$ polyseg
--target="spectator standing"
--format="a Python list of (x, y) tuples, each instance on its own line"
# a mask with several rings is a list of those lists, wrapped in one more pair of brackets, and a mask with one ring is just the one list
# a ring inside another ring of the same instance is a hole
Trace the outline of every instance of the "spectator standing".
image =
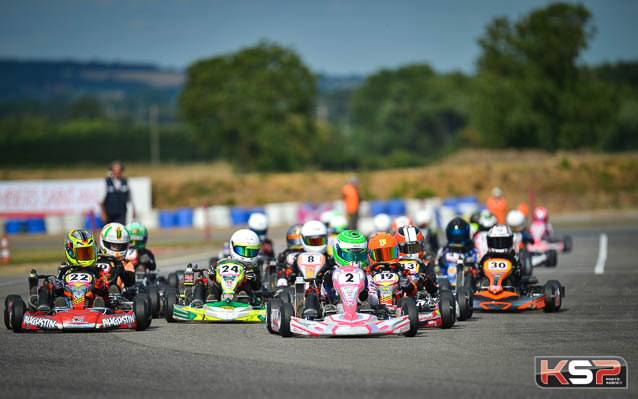
[[(104, 200), (101, 204), (103, 220), (104, 224), (115, 222), (119, 223), (126, 224), (127, 205), (131, 202), (131, 194), (127, 179), (122, 176), (124, 167), (121, 161), (113, 161), (110, 166), (109, 171), (109, 175), (106, 179), (106, 192)], [(135, 217), (135, 211), (133, 208), (133, 217)]]
[(486, 205), (489, 211), (497, 218), (498, 224), (505, 224), (506, 220), (507, 208), (507, 203), (503, 195), (503, 192), (500, 188), (496, 187), (492, 189), (492, 195), (488, 199)]
[(351, 230), (355, 230), (357, 229), (359, 214), (360, 196), (358, 188), (358, 182), (357, 178), (353, 176), (349, 180), (347, 184), (343, 187), (342, 192), (345, 204), (346, 213), (348, 214), (348, 218), (349, 222), (348, 228)]

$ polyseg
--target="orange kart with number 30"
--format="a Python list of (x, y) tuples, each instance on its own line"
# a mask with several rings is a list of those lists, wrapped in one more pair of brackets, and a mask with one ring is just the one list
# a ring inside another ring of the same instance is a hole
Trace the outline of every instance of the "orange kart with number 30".
[(510, 311), (515, 310), (542, 309), (547, 312), (552, 312), (560, 309), (565, 293), (565, 288), (556, 280), (550, 280), (544, 285), (540, 285), (535, 276), (523, 276), (518, 284), (513, 283), (512, 274), (512, 261), (506, 257), (500, 258), (495, 257), (484, 260), (481, 266), (485, 277), (479, 280), (477, 290), (474, 294), (474, 309), (486, 311)]

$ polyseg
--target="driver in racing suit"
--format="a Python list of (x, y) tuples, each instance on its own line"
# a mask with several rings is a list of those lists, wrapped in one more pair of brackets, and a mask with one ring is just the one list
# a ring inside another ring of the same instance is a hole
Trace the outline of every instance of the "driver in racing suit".
[(479, 265), (482, 265), (490, 259), (500, 258), (504, 258), (510, 261), (512, 265), (512, 272), (508, 277), (514, 287), (520, 285), (522, 268), (521, 263), (513, 247), (513, 234), (509, 227), (505, 225), (496, 225), (489, 230), (487, 239), (488, 243), (488, 251), (480, 260)]
[(424, 256), (429, 256), (425, 252), (423, 235), (418, 227), (414, 226), (406, 226), (398, 229), (394, 236), (398, 243), (400, 256), (399, 261), (403, 260), (416, 261), (419, 265), (418, 278), (416, 282), (418, 291), (425, 289), (432, 297), (437, 297), (437, 281), (431, 257), (426, 264)]
[[(233, 233), (229, 241), (230, 253), (230, 259), (241, 264), (245, 267), (244, 280), (237, 287), (237, 292), (244, 290), (248, 295), (250, 300), (250, 304), (254, 306), (258, 302), (254, 292), (259, 290), (261, 286), (261, 281), (259, 273), (256, 269), (257, 258), (260, 250), (260, 239), (254, 231), (247, 229), (241, 229)], [(201, 279), (208, 290), (197, 290), (197, 283), (193, 296), (193, 306), (203, 305), (205, 293), (207, 291), (209, 301), (220, 301), (222, 290), (220, 285), (216, 280), (216, 268), (218, 263), (228, 259), (222, 259), (214, 265), (210, 265), (208, 272), (208, 278)]]
[(293, 281), (298, 273), (296, 259), (298, 254), (304, 251), (301, 236), (302, 224), (295, 224), (290, 226), (286, 234), (286, 238), (287, 248), (277, 256), (277, 286), (288, 286), (289, 282)]

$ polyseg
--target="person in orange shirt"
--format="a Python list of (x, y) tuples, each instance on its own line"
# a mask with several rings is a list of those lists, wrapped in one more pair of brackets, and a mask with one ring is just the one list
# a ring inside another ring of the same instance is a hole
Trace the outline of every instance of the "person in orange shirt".
[(358, 187), (358, 182), (357, 178), (353, 176), (349, 180), (347, 184), (343, 187), (342, 192), (345, 204), (346, 212), (348, 215), (349, 223), (348, 230), (356, 230), (358, 225), (359, 211), (360, 197)]
[(507, 206), (507, 202), (503, 196), (503, 192), (500, 188), (496, 187), (492, 189), (492, 196), (488, 198), (486, 205), (488, 209), (497, 219), (499, 224), (505, 224), (506, 220)]

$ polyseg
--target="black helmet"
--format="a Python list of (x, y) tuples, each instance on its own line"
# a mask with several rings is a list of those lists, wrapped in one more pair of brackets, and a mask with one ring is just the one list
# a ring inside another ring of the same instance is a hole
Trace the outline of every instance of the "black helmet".
[(303, 249), (303, 244), (301, 235), (301, 231), (303, 226), (302, 224), (295, 224), (290, 226), (286, 234), (287, 248), (292, 249)]
[(470, 238), (470, 227), (468, 223), (463, 219), (459, 217), (454, 217), (448, 224), (446, 228), (446, 235), (448, 242), (448, 244), (465, 245)]

